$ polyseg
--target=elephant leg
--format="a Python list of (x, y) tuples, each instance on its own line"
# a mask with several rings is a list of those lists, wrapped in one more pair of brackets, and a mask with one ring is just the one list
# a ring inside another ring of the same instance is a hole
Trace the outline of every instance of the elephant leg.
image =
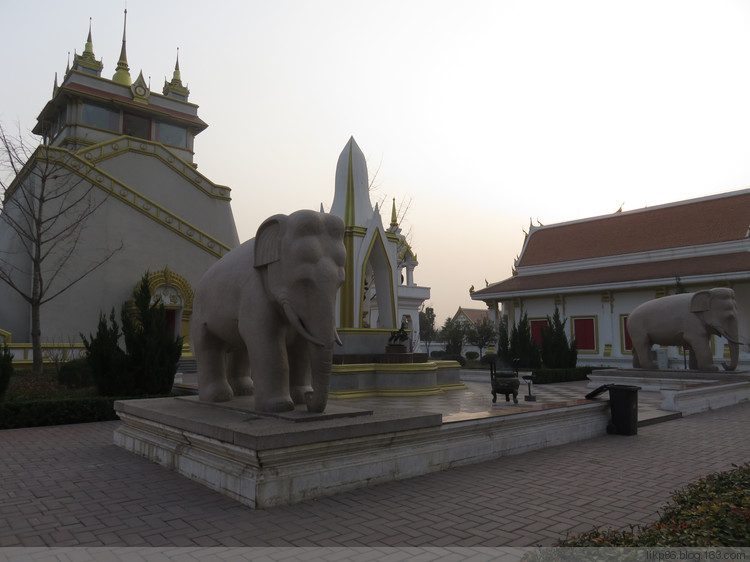
[(257, 339), (247, 341), (251, 344), (248, 348), (249, 359), (254, 385), (255, 409), (264, 412), (280, 412), (294, 410), (294, 405), (289, 392), (289, 370), (286, 351), (277, 341), (266, 338)]
[(228, 354), (227, 361), (228, 382), (232, 389), (235, 396), (241, 396), (252, 395), (254, 391), (254, 384), (250, 374), (249, 360), (245, 346), (233, 350)]
[[(644, 341), (642, 342), (633, 342), (633, 367), (652, 370), (657, 368), (651, 358), (651, 341)], [(638, 367), (636, 367), (636, 363), (638, 363)]]
[(693, 352), (691, 348), (687, 349), (683, 351), (688, 354), (688, 366), (690, 370), (697, 370), (699, 369), (695, 353)]
[(311, 371), (310, 356), (308, 350), (310, 344), (301, 338), (288, 347), (289, 374), (291, 398), (295, 404), (306, 404), (305, 395), (313, 391), (311, 383)]
[(231, 400), (233, 396), (233, 391), (226, 379), (225, 368), (226, 350), (224, 342), (209, 332), (205, 327), (201, 327), (198, 333), (194, 335), (193, 343), (197, 366), (199, 400), (209, 402), (223, 402)]
[(718, 366), (713, 364), (713, 359), (708, 339), (698, 341), (694, 341), (688, 342), (691, 349), (691, 369), (693, 364), (692, 359), (694, 354), (695, 360), (695, 364), (698, 370), (705, 371), (715, 371), (720, 370)]

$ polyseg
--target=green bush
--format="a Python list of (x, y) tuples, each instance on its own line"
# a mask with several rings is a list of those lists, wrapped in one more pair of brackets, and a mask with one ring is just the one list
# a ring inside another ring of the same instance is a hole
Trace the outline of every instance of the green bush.
[(452, 360), (453, 361), (457, 361), (462, 367), (466, 366), (466, 360), (463, 356), (459, 355), (451, 354), (445, 354), (442, 358), (442, 360), (448, 361)]
[(577, 368), (559, 369), (533, 369), (533, 382), (536, 384), (546, 384), (576, 381), (583, 381), (587, 380), (587, 376), (593, 371), (592, 367), (575, 367)]
[(60, 367), (58, 375), (58, 383), (67, 388), (85, 388), (94, 385), (94, 380), (92, 370), (86, 358), (80, 358), (63, 363)]
[(148, 282), (148, 275), (144, 275), (135, 292), (134, 298), (135, 314), (128, 314), (124, 307), (121, 315), (125, 342), (128, 358), (128, 369), (134, 379), (136, 392), (140, 394), (156, 395), (167, 394), (171, 391), (177, 369), (177, 364), (182, 352), (183, 338), (174, 336), (168, 329), (166, 311), (162, 302), (151, 303), (151, 293)]
[[(103, 396), (121, 396), (168, 395), (173, 385), (178, 361), (182, 351), (182, 337), (176, 337), (168, 330), (165, 308), (161, 302), (151, 303), (151, 294), (146, 273), (137, 286), (131, 309), (124, 303), (121, 309), (122, 333), (116, 321), (114, 309), (110, 312), (110, 322), (101, 314), (97, 334), (87, 339), (81, 334), (86, 350), (86, 358), (91, 368), (99, 394)], [(118, 346), (121, 335), (124, 339), (126, 352)]]
[(430, 353), (430, 357), (431, 357), (435, 359), (442, 359), (445, 355), (445, 351), (441, 350), (435, 350)]
[(75, 398), (48, 400), (0, 402), (0, 429), (10, 429), (26, 427), (32, 427), (103, 421), (109, 421), (118, 419), (114, 410), (114, 401), (120, 398), (95, 397)]
[(119, 342), (121, 332), (116, 321), (115, 311), (113, 307), (110, 314), (110, 323), (101, 313), (96, 334), (90, 335), (88, 340), (82, 333), (81, 335), (86, 351), (86, 360), (90, 368), (98, 393), (102, 396), (129, 395), (134, 394), (135, 386), (132, 376), (127, 368), (127, 358), (125, 352), (120, 349)]
[(730, 471), (714, 473), (691, 484), (682, 490), (675, 492), (670, 503), (663, 508), (657, 522), (644, 526), (633, 526), (627, 531), (593, 529), (589, 532), (576, 535), (558, 542), (557, 546), (574, 547), (607, 546), (646, 547), (744, 547), (750, 544), (750, 463)]
[(568, 319), (561, 319), (559, 310), (556, 306), (552, 319), (547, 315), (547, 325), (541, 330), (541, 357), (543, 366), (550, 369), (565, 368), (575, 368), (577, 360), (577, 347), (575, 337), (569, 342), (565, 329), (565, 325)]
[(479, 357), (479, 353), (477, 352), (471, 351), (467, 351), (465, 354), (466, 359), (470, 361), (474, 361), (478, 359)]
[(0, 399), (1, 401), (6, 392), (10, 383), (10, 379), (13, 374), (14, 370), (12, 362), (12, 355), (6, 342), (4, 342), (2, 348), (0, 348)]
[(515, 360), (518, 359), (518, 367), (524, 369), (535, 369), (541, 367), (541, 357), (539, 348), (531, 335), (531, 326), (526, 312), (520, 317), (518, 325), (513, 325), (508, 336), (507, 326), (504, 319), (499, 329), (498, 349), (501, 356), (506, 363), (513, 365)]

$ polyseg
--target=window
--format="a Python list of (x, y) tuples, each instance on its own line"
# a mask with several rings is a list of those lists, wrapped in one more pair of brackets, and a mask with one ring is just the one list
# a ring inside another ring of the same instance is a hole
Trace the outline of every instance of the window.
[(123, 133), (126, 135), (132, 136), (148, 140), (151, 138), (151, 122), (149, 118), (126, 113), (123, 119)]
[(546, 318), (544, 319), (534, 319), (530, 320), (531, 339), (540, 347), (542, 343), (542, 333), (543, 329), (547, 326), (547, 322)]
[(578, 351), (584, 353), (598, 353), (597, 330), (597, 326), (596, 317), (572, 317), (572, 336), (576, 339)]
[(187, 146), (187, 132), (185, 128), (165, 123), (157, 122), (156, 125), (156, 139), (158, 142), (183, 148)]
[(120, 112), (116, 111), (88, 103), (84, 103), (82, 107), (82, 123), (94, 127), (111, 131), (119, 131)]
[(622, 353), (632, 352), (633, 347), (631, 338), (627, 330), (628, 315), (620, 315), (621, 347)]

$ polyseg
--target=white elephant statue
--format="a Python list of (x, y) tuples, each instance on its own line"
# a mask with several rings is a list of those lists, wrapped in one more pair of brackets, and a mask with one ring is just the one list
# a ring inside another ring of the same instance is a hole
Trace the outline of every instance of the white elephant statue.
[(336, 330), (335, 315), (336, 293), (344, 281), (346, 250), (343, 242), (344, 224), (340, 217), (320, 212), (303, 210), (287, 215), (274, 215), (260, 225), (255, 238), (247, 241), (223, 257), (204, 274), (196, 290), (191, 326), (192, 347), (197, 361), (199, 400), (210, 402), (223, 402), (238, 396), (254, 394), (255, 408), (260, 411), (275, 412), (293, 410), (296, 404), (306, 404), (309, 412), (323, 412), (327, 404), (334, 341), (340, 343)]
[(667, 296), (646, 302), (635, 308), (628, 318), (627, 327), (633, 346), (633, 368), (656, 369), (650, 354), (652, 344), (690, 346), (690, 368), (705, 371), (714, 371), (719, 369), (714, 365), (710, 345), (711, 334), (721, 336), (729, 340), (730, 364), (723, 363), (724, 369), (731, 371), (737, 367), (739, 352), (738, 315), (734, 290), (726, 288), (715, 288), (694, 293), (686, 293)]

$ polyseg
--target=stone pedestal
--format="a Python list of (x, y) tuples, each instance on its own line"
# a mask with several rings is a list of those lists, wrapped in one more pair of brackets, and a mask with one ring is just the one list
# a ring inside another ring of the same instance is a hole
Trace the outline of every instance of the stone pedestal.
[(370, 485), (408, 478), (436, 471), (545, 447), (558, 445), (604, 434), (608, 417), (606, 402), (594, 403), (587, 401), (510, 415), (488, 412), (459, 415), (446, 422), (440, 414), (402, 410), (362, 411), (330, 404), (326, 414), (310, 414), (301, 410), (269, 417), (253, 411), (251, 397), (220, 404), (200, 403), (196, 396), (116, 402), (116, 410), (123, 423), (114, 433), (115, 444), (162, 465), (253, 508), (263, 508), (293, 503)]
[(594, 371), (588, 376), (590, 389), (607, 384), (637, 385), (643, 391), (661, 392), (662, 398), (661, 409), (667, 411), (680, 412), (683, 416), (736, 404), (750, 400), (750, 372), (693, 371), (681, 370), (611, 369)]

